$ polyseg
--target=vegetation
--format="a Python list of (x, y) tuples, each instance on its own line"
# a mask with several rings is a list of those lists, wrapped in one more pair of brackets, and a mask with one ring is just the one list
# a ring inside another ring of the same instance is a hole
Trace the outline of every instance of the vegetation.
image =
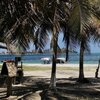
[[(93, 22), (98, 23), (97, 22), (93, 20), (96, 19), (100, 20), (100, 9), (97, 3), (100, 3), (100, 2), (96, 2), (96, 0), (91, 3), (93, 1), (89, 0), (40, 0), (0, 0), (0, 33), (1, 41), (6, 44), (8, 49), (12, 51), (11, 45), (13, 45), (20, 50), (27, 50), (29, 47), (30, 42), (33, 42), (34, 45), (36, 50), (42, 51), (48, 41), (49, 33), (51, 36), (51, 46), (50, 44), (53, 53), (52, 56), (52, 69), (51, 74), (50, 89), (56, 90), (56, 64), (57, 52), (59, 48), (58, 39), (58, 37), (61, 32), (62, 31), (64, 35), (63, 36), (64, 42), (66, 46), (66, 62), (68, 59), (69, 47), (76, 48), (74, 47), (80, 46), (80, 61), (79, 66), (80, 64), (79, 71), (79, 77), (78, 82), (84, 82), (85, 77), (84, 76), (84, 68), (83, 64), (84, 58), (84, 54), (85, 50), (89, 51), (89, 42), (92, 37), (95, 41), (99, 41), (100, 43), (100, 34), (98, 34), (98, 26), (100, 25), (91, 23), (95, 23)], [(95, 4), (98, 6), (93, 5)]]

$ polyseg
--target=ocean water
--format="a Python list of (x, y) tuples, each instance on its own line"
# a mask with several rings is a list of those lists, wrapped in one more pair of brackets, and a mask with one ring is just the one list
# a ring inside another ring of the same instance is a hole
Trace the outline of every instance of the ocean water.
[[(45, 53), (41, 54), (25, 54), (21, 55), (22, 61), (22, 62), (27, 63), (35, 63), (33, 64), (39, 63), (43, 63), (43, 61), (41, 61), (41, 58), (45, 57), (49, 57), (52, 58), (52, 54), (48, 53)], [(84, 59), (84, 63), (87, 64), (98, 64), (98, 60), (100, 59), (100, 53), (92, 53), (90, 54), (85, 54)], [(79, 62), (79, 54), (75, 53), (69, 53), (69, 59), (67, 63), (72, 64), (78, 64)], [(6, 54), (8, 55), (0, 55), (0, 61), (5, 60), (14, 60), (16, 55), (10, 54)], [(58, 54), (58, 58), (59, 57), (65, 58), (65, 53), (61, 53), (63, 54)]]

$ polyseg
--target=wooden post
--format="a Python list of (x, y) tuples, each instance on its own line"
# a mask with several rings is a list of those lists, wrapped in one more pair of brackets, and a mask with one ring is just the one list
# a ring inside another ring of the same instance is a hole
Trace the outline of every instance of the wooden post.
[(9, 77), (8, 75), (7, 84), (7, 97), (11, 96), (12, 94), (12, 77)]

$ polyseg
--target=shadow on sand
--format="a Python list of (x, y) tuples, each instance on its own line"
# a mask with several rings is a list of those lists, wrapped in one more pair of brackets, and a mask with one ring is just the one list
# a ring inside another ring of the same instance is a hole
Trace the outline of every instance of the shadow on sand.
[[(56, 92), (49, 90), (48, 90), (50, 79), (46, 78), (36, 78), (32, 76), (28, 76), (30, 77), (24, 77), (20, 85), (16, 84), (18, 85), (13, 85), (12, 94), (12, 96), (16, 96), (18, 97), (17, 100), (100, 100), (100, 80), (99, 78), (97, 79), (90, 77), (92, 78), (88, 78), (91, 82), (92, 83), (84, 84), (80, 84), (76, 82), (78, 80), (75, 78), (62, 78), (57, 79), (57, 90)], [(0, 100), (4, 100), (5, 97), (6, 99), (6, 87), (1, 87), (0, 90)], [(0, 86), (2, 86), (1, 84)]]

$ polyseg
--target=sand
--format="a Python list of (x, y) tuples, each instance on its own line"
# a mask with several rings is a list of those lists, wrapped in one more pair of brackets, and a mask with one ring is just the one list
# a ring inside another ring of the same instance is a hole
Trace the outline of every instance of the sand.
[[(57, 67), (64, 67), (60, 70), (61, 69), (57, 70), (56, 74), (56, 78), (57, 86), (58, 91), (56, 95), (48, 93), (46, 96), (50, 98), (55, 98), (53, 99), (48, 99), (50, 100), (100, 100), (100, 79), (95, 79), (95, 74), (96, 68), (99, 66), (96, 64), (84, 64), (84, 73), (85, 77), (90, 79), (91, 82), (92, 80), (92, 84), (87, 84), (83, 85), (79, 84), (76, 83), (76, 78), (78, 78), (79, 72), (78, 67), (79, 69), (79, 65), (77, 64), (57, 64)], [(50, 64), (24, 64), (24, 66), (39, 67), (51, 67), (47, 70), (40, 70), (28, 71), (24, 71), (24, 76), (27, 76), (23, 78), (23, 82), (22, 85), (13, 85), (13, 88), (14, 90), (17, 94), (13, 96), (10, 97), (9, 100), (13, 97), (13, 98), (17, 97), (18, 98), (22, 98), (26, 100), (42, 100), (40, 99), (44, 97), (43, 96), (39, 94), (43, 92), (44, 88), (46, 88), (46, 85), (49, 85), (51, 74), (51, 70), (49, 69), (53, 66)], [(0, 92), (2, 93), (5, 89), (6, 88), (0, 88)], [(63, 69), (69, 67), (71, 67), (67, 69)], [(22, 90), (23, 94), (20, 94)], [(2, 98), (2, 95), (0, 93), (1, 98), (0, 99)], [(49, 100), (47, 99), (41, 99), (44, 100)], [(8, 97), (7, 99), (4, 100), (8, 100)], [(73, 69), (74, 67), (74, 71)], [(16, 98), (15, 100), (17, 100)], [(31, 76), (33, 77), (30, 77)], [(59, 98), (60, 96), (60, 99)]]
[[(61, 67), (65, 68), (66, 66), (66, 68), (69, 67), (71, 68), (67, 70), (62, 70), (64, 69), (60, 70), (57, 70), (56, 75), (57, 78), (63, 78), (74, 77), (72, 78), (78, 77), (79, 73), (79, 69), (78, 71), (79, 65), (77, 64), (57, 64), (57, 68), (60, 67)], [(43, 71), (37, 70), (35, 71), (24, 71), (24, 75), (27, 76), (32, 76), (40, 78), (50, 78), (51, 76), (51, 70), (43, 70), (45, 71), (41, 70)], [(94, 77), (95, 76), (95, 72), (98, 65), (99, 64), (84, 64), (84, 73), (86, 77)], [(24, 66), (39, 67), (48, 67), (52, 68), (52, 65), (50, 64), (24, 64)], [(73, 68), (76, 68), (78, 70), (73, 70)]]
[[(56, 75), (57, 90), (57, 95), (55, 95), (51, 92), (52, 93), (46, 92), (45, 91), (46, 95), (44, 95), (44, 98), (46, 99), (40, 99), (43, 98), (43, 95), (37, 95), (37, 92), (36, 94), (32, 93), (32, 94), (24, 98), (28, 98), (27, 100), (32, 97), (32, 98), (35, 97), (35, 98), (31, 100), (48, 100), (47, 98), (52, 98), (50, 99), (49, 100), (100, 100), (100, 79), (96, 79), (95, 77), (95, 73), (96, 69), (98, 66), (97, 64), (84, 64), (84, 73), (85, 77), (89, 79), (92, 83), (93, 84), (84, 84), (86, 85), (78, 84), (76, 83), (77, 79), (75, 78), (78, 78), (79, 74), (79, 69), (78, 71), (79, 65), (77, 64), (57, 64), (57, 67), (64, 67), (60, 70), (61, 69), (57, 70)], [(51, 70), (50, 69), (48, 70), (44, 70), (28, 71), (24, 71), (24, 75), (27, 76), (33, 76), (25, 82), (28, 83), (29, 85), (29, 83), (33, 85), (35, 82), (36, 80), (36, 83), (40, 88), (46, 85), (43, 83), (49, 83), (50, 81), (51, 74)], [(34, 67), (38, 66), (36, 67), (52, 67), (52, 65), (50, 64), (35, 64), (33, 65), (29, 64), (28, 66)], [(66, 67), (70, 67), (70, 68), (63, 70), (65, 69), (62, 69)], [(43, 93), (43, 92), (44, 91), (40, 92)], [(72, 69), (74, 68), (75, 70)], [(99, 76), (100, 78), (100, 75), (98, 75)]]
[[(46, 66), (51, 67), (53, 65), (51, 64), (28, 64), (24, 63), (23, 66), (34, 66), (32, 67), (36, 66), (39, 67), (37, 66), (42, 67), (48, 67)], [(78, 67), (80, 65), (78, 64), (57, 64), (57, 66), (62, 67)], [(97, 64), (84, 64), (85, 67), (97, 67), (99, 65)]]
[[(63, 70), (57, 70), (56, 75), (57, 78), (63, 78), (74, 77), (78, 77), (79, 73), (79, 64), (57, 64), (57, 69), (58, 67), (63, 68), (61, 67), (65, 68), (69, 68), (67, 67), (71, 68), (67, 70), (65, 69), (66, 70), (61, 69)], [(50, 78), (51, 76), (51, 70), (36, 70), (34, 71), (24, 71), (24, 76), (32, 76), (40, 78)], [(84, 69), (87, 69), (83, 71), (85, 72), (84, 73), (86, 77), (94, 77), (95, 75), (96, 68), (98, 67), (98, 64), (84, 64)], [(53, 68), (52, 67), (52, 64), (29, 64), (23, 63), (23, 66), (36, 67), (49, 67), (49, 69)], [(78, 70), (73, 70), (75, 68)]]

